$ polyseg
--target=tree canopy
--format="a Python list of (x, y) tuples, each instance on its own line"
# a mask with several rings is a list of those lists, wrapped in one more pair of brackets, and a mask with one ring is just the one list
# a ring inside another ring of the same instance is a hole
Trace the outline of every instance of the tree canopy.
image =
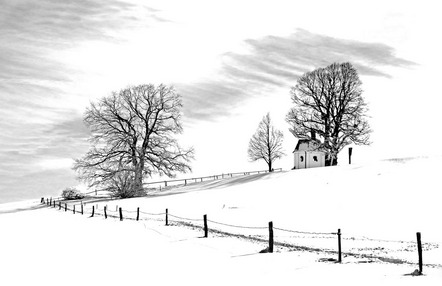
[(248, 152), (248, 156), (251, 161), (264, 160), (268, 166), (269, 172), (273, 172), (273, 164), (275, 160), (280, 158), (285, 155), (282, 149), (283, 133), (275, 128), (272, 124), (271, 119), (269, 113), (267, 113), (259, 124), (257, 129), (255, 133), (252, 137), (249, 142)]
[(350, 144), (365, 145), (370, 144), (369, 137), (371, 130), (367, 120), (367, 106), (362, 96), (361, 82), (356, 69), (349, 63), (334, 63), (324, 68), (320, 68), (306, 73), (299, 78), (295, 87), (291, 88), (291, 98), (294, 105), (287, 114), (286, 121), (291, 125), (290, 132), (299, 139), (313, 139), (311, 133), (319, 135), (320, 143), (318, 148), (326, 152), (326, 165), (337, 165), (337, 154), (346, 146)]
[(127, 182), (128, 178), (135, 193), (141, 191), (143, 178), (157, 174), (172, 177), (178, 172), (186, 172), (191, 170), (189, 163), (193, 156), (193, 148), (185, 149), (181, 148), (174, 136), (183, 132), (181, 121), (181, 112), (182, 104), (181, 99), (173, 87), (162, 85), (157, 86), (150, 84), (129, 87), (118, 92), (114, 92), (109, 96), (101, 98), (98, 102), (92, 103), (85, 113), (84, 121), (91, 131), (90, 149), (84, 157), (75, 161), (74, 169), (78, 172), (80, 179), (88, 182), (90, 186), (103, 186), (107, 188), (114, 188), (113, 184), (123, 178), (125, 182), (124, 186), (128, 186)]

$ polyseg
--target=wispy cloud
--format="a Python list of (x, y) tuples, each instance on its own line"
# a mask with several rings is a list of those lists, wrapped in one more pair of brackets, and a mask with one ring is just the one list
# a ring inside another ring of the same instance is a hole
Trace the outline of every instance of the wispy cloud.
[(2, 24), (2, 34), (17, 38), (32, 43), (50, 47), (54, 45), (58, 47), (71, 44), (76, 41), (84, 39), (91, 39), (98, 40), (112, 37), (112, 33), (118, 32), (121, 28), (138, 25), (140, 15), (146, 16), (155, 15), (160, 11), (119, 0), (108, 0), (104, 1), (96, 0), (68, 1), (40, 0), (42, 1), (3, 1), (1, 14)]
[(120, 32), (142, 25), (149, 25), (153, 22), (164, 21), (158, 14), (157, 10), (117, 0), (102, 1), (98, 0), (66, 1), (44, 0), (40, 1), (2, 1), (0, 13), (0, 35), (2, 39), (0, 46), (0, 84), (10, 81), (25, 80), (31, 80), (35, 83), (41, 80), (59, 81), (68, 80), (68, 76), (72, 71), (62, 63), (51, 58), (51, 52), (58, 49), (71, 48), (85, 41), (123, 41)]
[[(34, 1), (30, 0), (0, 1), (0, 118), (0, 190), (16, 191), (30, 188), (40, 190), (72, 183), (74, 174), (66, 168), (71, 159), (81, 156), (89, 148), (84, 140), (89, 134), (82, 122), (82, 115), (72, 103), (79, 99), (77, 83), (72, 80), (79, 71), (73, 66), (65, 65), (68, 60), (53, 55), (73, 55), (69, 53), (56, 53), (57, 51), (72, 50), (83, 44), (106, 43), (118, 44), (127, 40), (126, 33), (169, 22), (158, 9), (140, 4), (141, 1), (105, 0), (62, 1), (48, 0)], [(215, 119), (232, 114), (232, 108), (241, 104), (250, 97), (261, 96), (276, 87), (288, 87), (295, 84), (297, 78), (304, 72), (336, 62), (349, 61), (355, 65), (361, 74), (390, 78), (384, 67), (410, 67), (413, 63), (395, 56), (393, 48), (380, 43), (367, 43), (315, 34), (301, 29), (286, 37), (276, 36), (245, 40), (247, 51), (243, 53), (231, 52), (222, 55), (222, 65), (211, 78), (205, 78), (195, 83), (176, 83), (177, 91), (183, 95), (186, 118), (194, 121)], [(166, 64), (171, 70), (175, 68), (172, 61), (165, 56)], [(144, 62), (147, 72), (154, 73), (148, 63)], [(175, 52), (174, 48), (166, 47), (169, 53)], [(132, 65), (143, 65), (139, 61), (134, 61)], [(162, 38), (153, 38), (158, 44)], [(103, 48), (107, 45), (95, 45)]]
[[(125, 31), (148, 27), (167, 20), (161, 17), (161, 12), (134, 1), (108, 0), (58, 1), (52, 0), (30, 1), (24, 0), (14, 1), (0, 0), (0, 97), (0, 131), (0, 189), (2, 193), (26, 188), (31, 186), (35, 189), (44, 189), (53, 184), (47, 174), (58, 174), (60, 178), (72, 178), (65, 183), (74, 179), (66, 163), (85, 152), (87, 145), (83, 139), (88, 136), (88, 132), (83, 125), (81, 115), (72, 104), (78, 96), (75, 92), (73, 77), (78, 71), (64, 63), (65, 59), (54, 57), (54, 53), (75, 48), (85, 42), (102, 42), (119, 43), (125, 41)], [(39, 177), (35, 174), (40, 174), (45, 179), (34, 179), (35, 183), (28, 183), (31, 177)]]
[(245, 41), (248, 52), (244, 53), (227, 53), (223, 55), (223, 64), (216, 79), (207, 79), (203, 82), (186, 85), (178, 85), (179, 89), (185, 97), (186, 109), (186, 116), (196, 120), (210, 120), (229, 113), (230, 109), (248, 98), (253, 97), (272, 87), (289, 87), (295, 84), (300, 75), (315, 68), (324, 67), (334, 62), (351, 62), (362, 75), (391, 78), (384, 67), (393, 67), (406, 68), (415, 65), (413, 62), (397, 57), (393, 48), (381, 43), (371, 43), (345, 39), (341, 39), (313, 33), (303, 30), (298, 30), (287, 37), (275, 36), (269, 36), (259, 39), (250, 39)]

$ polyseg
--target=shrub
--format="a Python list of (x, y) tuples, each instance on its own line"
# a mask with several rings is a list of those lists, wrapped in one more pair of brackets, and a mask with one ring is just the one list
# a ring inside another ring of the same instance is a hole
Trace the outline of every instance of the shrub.
[(129, 171), (123, 171), (116, 174), (112, 179), (107, 190), (111, 193), (111, 196), (119, 198), (129, 198), (143, 196), (146, 194), (142, 188), (136, 186), (133, 176), (133, 172)]
[(71, 188), (67, 188), (62, 191), (62, 195), (61, 195), (64, 199), (68, 200), (83, 199), (84, 197), (84, 195), (82, 194), (76, 189), (72, 187)]

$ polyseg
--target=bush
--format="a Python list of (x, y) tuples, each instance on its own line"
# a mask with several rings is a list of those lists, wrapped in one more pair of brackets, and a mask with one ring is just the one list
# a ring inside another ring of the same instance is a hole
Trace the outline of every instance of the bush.
[(62, 191), (62, 195), (61, 195), (64, 199), (68, 200), (83, 199), (84, 197), (84, 195), (80, 193), (77, 189), (73, 188), (66, 188), (66, 189)]
[(146, 195), (145, 191), (141, 188), (136, 186), (134, 180), (133, 171), (123, 171), (116, 174), (112, 179), (107, 189), (111, 194), (112, 197), (123, 198), (127, 198), (138, 197)]
[(146, 192), (142, 189), (137, 189), (133, 183), (134, 182), (130, 182), (122, 183), (120, 182), (118, 183), (114, 181), (112, 186), (108, 187), (107, 189), (111, 194), (112, 197), (121, 198), (129, 198), (145, 196)]

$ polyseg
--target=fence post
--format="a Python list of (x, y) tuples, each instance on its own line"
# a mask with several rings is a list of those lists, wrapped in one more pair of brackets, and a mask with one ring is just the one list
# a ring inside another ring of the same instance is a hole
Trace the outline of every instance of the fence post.
[(81, 213), (83, 216), (84, 211), (83, 213), (83, 203), (81, 203)]
[(119, 209), (120, 221), (123, 221), (122, 208), (120, 207)]
[(137, 207), (137, 215), (136, 220), (139, 221), (139, 209), (141, 208)]
[(185, 178), (184, 183), (185, 181), (185, 187), (187, 184), (187, 180)]
[(92, 212), (91, 217), (94, 217), (95, 210), (95, 206), (93, 204), (92, 207)]
[(52, 198), (51, 196), (49, 205), (51, 206), (52, 204)]
[(59, 210), (61, 210), (61, 202), (59, 202)]
[(341, 229), (338, 229), (337, 236), (338, 234), (338, 262), (341, 263), (342, 261), (342, 257), (341, 242)]
[(269, 253), (273, 253), (274, 238), (273, 233), (273, 223), (271, 220), (268, 225), (269, 225)]
[(419, 258), (419, 275), (422, 275), (423, 271), (423, 267), (422, 252), (421, 235), (421, 233), (419, 232), (416, 233), (417, 239), (418, 254)]
[(207, 216), (206, 213), (203, 217), (204, 221), (204, 237), (207, 238), (208, 236), (208, 229), (207, 220)]
[(349, 147), (348, 149), (349, 163), (350, 165), (351, 163), (352, 149), (352, 147)]
[(165, 225), (168, 226), (168, 210), (166, 207), (166, 210), (165, 215), (166, 213), (165, 221)]
[(44, 204), (44, 197), (41, 198), (41, 203)]
[(73, 206), (73, 214), (75, 214), (75, 203)]
[(107, 206), (104, 206), (104, 214), (106, 220), (107, 218)]
[(49, 199), (47, 197), (46, 201), (46, 205), (49, 205)]
[(67, 203), (65, 203), (65, 213), (67, 210)]

